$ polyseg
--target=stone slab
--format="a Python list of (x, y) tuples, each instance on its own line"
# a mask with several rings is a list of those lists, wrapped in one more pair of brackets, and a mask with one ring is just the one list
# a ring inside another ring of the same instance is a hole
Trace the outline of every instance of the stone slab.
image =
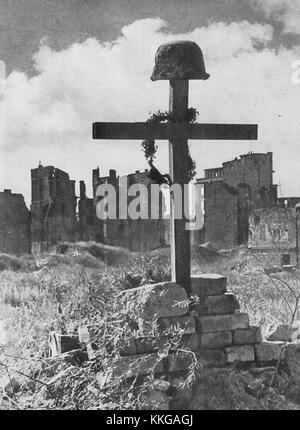
[(192, 334), (196, 333), (195, 322), (195, 318), (192, 316), (183, 316), (179, 317), (175, 317), (163, 318), (158, 319), (158, 327), (161, 332), (169, 331), (173, 332), (178, 328), (183, 331), (184, 334)]
[(196, 306), (196, 311), (198, 315), (212, 315), (229, 314), (234, 312), (240, 309), (239, 303), (235, 295), (231, 293), (224, 293), (226, 294), (212, 296), (208, 296), (203, 299), (202, 303)]
[(249, 318), (248, 314), (244, 313), (235, 313), (237, 314), (220, 315), (210, 316), (206, 316), (198, 317), (199, 325), (200, 323), (200, 328), (202, 333), (211, 332), (226, 331), (240, 329), (244, 329), (249, 328)]
[[(284, 344), (284, 342), (275, 341), (273, 342), (268, 341), (264, 341), (258, 345), (255, 345), (255, 350), (256, 358), (259, 363), (272, 363), (277, 362), (280, 356), (282, 348)], [(280, 358), (284, 359), (284, 355)]]
[(217, 348), (225, 348), (223, 347), (229, 346), (233, 344), (233, 336), (231, 331), (219, 331), (221, 332), (217, 332), (205, 333), (201, 335), (201, 348), (208, 349), (206, 348), (212, 349)]
[(146, 320), (151, 321), (155, 319), (155, 318), (179, 316), (186, 315), (189, 310), (186, 291), (180, 286), (174, 282), (161, 282), (163, 283), (151, 284), (136, 288), (125, 290), (119, 294), (119, 298), (130, 303), (136, 303), (137, 305), (136, 309), (140, 316)]
[(243, 345), (241, 346), (234, 346), (225, 348), (226, 358), (227, 363), (231, 364), (245, 362), (254, 362), (255, 360), (254, 347), (251, 345)]
[(200, 275), (191, 277), (191, 289), (192, 295), (203, 296), (219, 295), (226, 292), (227, 278), (223, 276), (215, 274), (204, 274)]
[(262, 339), (261, 328), (257, 326), (251, 326), (247, 329), (238, 329), (233, 332), (233, 344), (236, 345), (257, 344), (262, 342)]

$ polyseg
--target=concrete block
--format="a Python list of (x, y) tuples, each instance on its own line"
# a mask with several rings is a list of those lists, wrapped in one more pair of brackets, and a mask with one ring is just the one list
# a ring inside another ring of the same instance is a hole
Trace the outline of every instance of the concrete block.
[(200, 275), (191, 277), (191, 287), (192, 295), (203, 296), (218, 295), (222, 294), (226, 292), (227, 278), (223, 276), (215, 274), (204, 274)]
[(182, 316), (180, 317), (176, 317), (160, 318), (158, 321), (158, 326), (159, 330), (163, 332), (166, 331), (170, 330), (171, 332), (176, 330), (176, 328), (182, 329), (184, 334), (192, 334), (196, 333), (195, 322), (195, 318), (192, 316)]
[(198, 334), (189, 334), (187, 335), (183, 335), (181, 339), (180, 346), (190, 349), (190, 350), (195, 352), (199, 350), (201, 346), (201, 336)]
[(251, 362), (255, 361), (254, 347), (251, 345), (243, 345), (241, 346), (234, 346), (225, 348), (226, 358), (227, 363), (233, 364), (231, 363), (247, 362)]
[(236, 345), (257, 344), (262, 342), (262, 339), (261, 328), (257, 326), (252, 326), (247, 329), (238, 329), (233, 332), (233, 344)]
[(244, 313), (237, 313), (235, 314), (222, 315), (208, 316), (203, 316), (198, 318), (199, 323), (201, 327), (201, 333), (211, 332), (226, 331), (240, 329), (245, 329), (249, 327), (249, 319), (248, 314)]
[(226, 294), (205, 297), (202, 303), (196, 306), (196, 312), (200, 315), (209, 315), (228, 314), (233, 313), (241, 308), (235, 295), (230, 293), (224, 293)]
[(125, 290), (119, 294), (120, 300), (131, 303), (137, 303), (137, 313), (140, 313), (140, 316), (146, 320), (151, 321), (156, 318), (179, 316), (186, 315), (189, 310), (186, 291), (180, 286), (174, 282), (162, 282), (164, 283), (151, 284), (136, 288)]
[(217, 348), (223, 348), (227, 346), (229, 346), (233, 344), (233, 339), (232, 332), (230, 331), (219, 331), (221, 332), (217, 332), (205, 333), (201, 335), (201, 348), (207, 349), (208, 348), (212, 349)]
[[(281, 351), (284, 344), (284, 342), (278, 342), (280, 341), (273, 342), (267, 341), (263, 341), (263, 342), (257, 345), (255, 345), (255, 348), (256, 358), (259, 363), (277, 362), (281, 354)], [(284, 353), (282, 357), (280, 358), (284, 359)]]

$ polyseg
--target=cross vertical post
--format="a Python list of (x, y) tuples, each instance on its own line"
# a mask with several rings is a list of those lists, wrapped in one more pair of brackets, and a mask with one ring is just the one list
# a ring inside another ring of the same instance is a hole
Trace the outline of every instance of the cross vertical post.
[(174, 206), (174, 200), (171, 195), (171, 220), (170, 233), (172, 280), (182, 286), (190, 295), (191, 288), (190, 281), (191, 271), (190, 248), (190, 230), (185, 228), (189, 217), (188, 173), (189, 167), (189, 158), (188, 139), (203, 140), (256, 140), (258, 128), (256, 124), (193, 124), (185, 122), (185, 115), (188, 108), (188, 98), (189, 80), (194, 79), (207, 80), (209, 76), (205, 69), (202, 51), (196, 43), (189, 41), (174, 41), (160, 46), (157, 51), (151, 80), (165, 80), (169, 81), (170, 94), (169, 99), (169, 110), (176, 120), (160, 124), (153, 124), (137, 122), (127, 123), (103, 122), (93, 123), (93, 139), (116, 139), (129, 140), (136, 139), (140, 140), (149, 139), (169, 140), (169, 173), (173, 183), (181, 189), (181, 197), (180, 218), (176, 213)]
[[(190, 293), (190, 274), (191, 270), (190, 249), (190, 231), (186, 229), (186, 222), (184, 214), (189, 212), (189, 202), (188, 187), (184, 185), (188, 184), (188, 140), (185, 138), (174, 138), (169, 141), (169, 172), (173, 183), (180, 185), (182, 191), (181, 204), (182, 215), (181, 219), (175, 219), (174, 200), (171, 195), (170, 239), (171, 251), (171, 271), (172, 281), (176, 282), (186, 289), (187, 293)], [(169, 107), (170, 113), (183, 122), (185, 113), (188, 108), (188, 100), (189, 80), (170, 80)]]

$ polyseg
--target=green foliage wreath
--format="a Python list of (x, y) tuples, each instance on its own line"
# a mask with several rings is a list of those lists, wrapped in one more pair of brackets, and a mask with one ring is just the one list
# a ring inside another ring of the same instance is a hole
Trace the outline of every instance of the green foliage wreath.
[[(176, 117), (173, 113), (165, 112), (158, 111), (157, 113), (153, 113), (150, 117), (146, 122), (152, 125), (157, 125), (163, 122), (180, 122), (195, 123), (198, 113), (194, 107), (187, 109), (183, 119)], [(142, 146), (145, 157), (151, 166), (156, 153), (158, 148), (157, 143), (156, 145), (155, 140), (146, 139), (142, 141)], [(196, 164), (188, 151), (188, 180), (191, 181), (194, 177), (196, 173)]]

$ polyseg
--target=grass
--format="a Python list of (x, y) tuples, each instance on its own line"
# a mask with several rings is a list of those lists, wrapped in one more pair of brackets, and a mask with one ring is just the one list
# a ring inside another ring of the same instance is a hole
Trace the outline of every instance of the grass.
[[(5, 357), (0, 358), (0, 364), (4, 360), (13, 375), (20, 371), (38, 380), (46, 375), (44, 360), (48, 353), (48, 336), (50, 331), (56, 330), (66, 334), (76, 334), (80, 325), (88, 325), (92, 334), (92, 340), (97, 343), (100, 363), (104, 360), (113, 360), (115, 355), (130, 338), (129, 330), (132, 320), (138, 319), (138, 309), (134, 303), (125, 309), (117, 294), (125, 289), (138, 287), (150, 283), (165, 281), (170, 279), (169, 250), (157, 250), (150, 253), (134, 254), (120, 248), (113, 248), (89, 242), (82, 242), (74, 244), (65, 243), (57, 246), (52, 253), (36, 260), (31, 256), (14, 257), (0, 254), (0, 315), (6, 331), (7, 342), (4, 349)], [(229, 256), (207, 257), (193, 255), (193, 273), (219, 273), (228, 277), (229, 289), (237, 295), (241, 305), (241, 310), (249, 313), (251, 323), (261, 324), (265, 332), (269, 324), (289, 321), (295, 297), (285, 283), (300, 294), (299, 276), (286, 273), (275, 275), (279, 279), (274, 280), (260, 270), (252, 269), (248, 258), (242, 258), (236, 253)], [(40, 400), (41, 384), (26, 377), (22, 379), (22, 396), (15, 399), (19, 408), (110, 408), (117, 409), (139, 407), (131, 389), (132, 400), (128, 400), (128, 387), (122, 387), (127, 395), (123, 397), (113, 389), (109, 393), (101, 394), (95, 384), (95, 371), (101, 371), (101, 364), (99, 369), (71, 367), (72, 379), (65, 378), (64, 383), (69, 382), (69, 386), (61, 386), (64, 396), (57, 395), (45, 400)], [(13, 404), (1, 406), (0, 399), (0, 408), (14, 408)], [(75, 387), (78, 393), (71, 392)]]

